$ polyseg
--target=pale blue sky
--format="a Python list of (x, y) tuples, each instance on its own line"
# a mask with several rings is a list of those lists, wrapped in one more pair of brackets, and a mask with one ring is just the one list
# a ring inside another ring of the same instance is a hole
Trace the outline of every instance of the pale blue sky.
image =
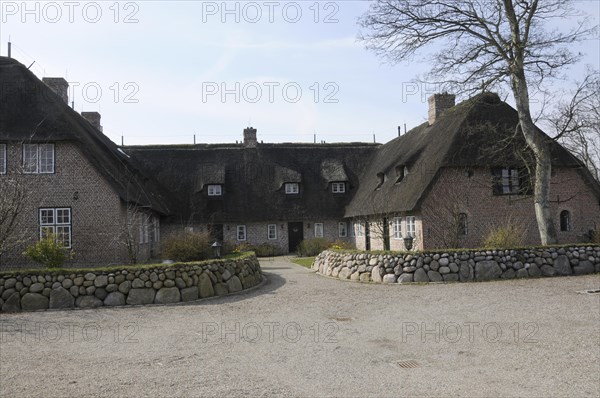
[[(127, 144), (191, 143), (195, 133), (198, 142), (234, 142), (241, 139), (243, 128), (250, 124), (258, 130), (258, 138), (266, 142), (303, 141), (312, 142), (315, 132), (319, 141), (372, 141), (375, 133), (378, 142), (385, 142), (397, 136), (397, 126), (406, 123), (409, 129), (426, 120), (426, 98), (436, 88), (423, 86), (416, 95), (402, 95), (412, 87), (411, 79), (427, 70), (427, 65), (414, 63), (397, 65), (385, 64), (356, 40), (358, 32), (357, 19), (368, 7), (367, 1), (227, 2), (174, 1), (100, 2), (75, 1), (72, 7), (63, 2), (27, 2), (27, 11), (21, 2), (1, 1), (0, 54), (6, 55), (8, 35), (13, 43), (13, 57), (31, 68), (37, 76), (64, 77), (71, 82), (76, 111), (100, 111), (105, 133), (117, 143), (124, 137)], [(583, 63), (569, 72), (572, 77), (580, 75), (585, 63), (600, 66), (600, 45), (597, 40), (584, 43), (581, 48), (587, 55)], [(578, 1), (578, 6), (588, 11), (598, 20), (600, 1)], [(221, 88), (233, 91), (222, 99)], [(237, 4), (238, 11), (226, 15), (224, 6), (233, 11)], [(235, 90), (240, 93), (239, 104), (235, 100)], [(262, 97), (257, 99), (257, 88), (261, 89)], [(303, 94), (296, 99), (298, 87)]]

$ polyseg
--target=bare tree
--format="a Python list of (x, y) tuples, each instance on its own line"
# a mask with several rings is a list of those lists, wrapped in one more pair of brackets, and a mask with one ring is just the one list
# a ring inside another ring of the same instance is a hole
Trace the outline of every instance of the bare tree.
[(556, 140), (558, 140), (584, 163), (596, 179), (600, 181), (600, 72), (589, 68), (583, 81), (577, 83), (576, 87), (570, 94), (570, 100), (560, 99), (551, 114), (545, 119), (554, 131)]
[(21, 221), (24, 209), (31, 194), (29, 187), (22, 178), (18, 176), (0, 176), (0, 261), (3, 255), (11, 251), (21, 245), (29, 239), (29, 231), (22, 228)]
[(367, 47), (395, 62), (408, 60), (420, 50), (436, 43), (445, 45), (433, 54), (430, 78), (460, 87), (462, 91), (482, 91), (508, 84), (513, 95), (519, 117), (518, 128), (522, 133), (535, 158), (534, 204), (539, 233), (543, 245), (557, 243), (557, 235), (550, 209), (549, 195), (551, 172), (550, 144), (536, 127), (531, 115), (529, 94), (530, 88), (540, 88), (546, 79), (556, 77), (563, 68), (578, 61), (581, 55), (571, 53), (567, 47), (573, 43), (588, 38), (597, 28), (588, 28), (589, 18), (574, 22), (574, 28), (546, 30), (544, 26), (554, 21), (560, 21), (553, 26), (565, 26), (565, 21), (582, 16), (572, 5), (571, 0), (433, 0), (376, 0), (360, 21), (361, 26), (369, 30), (368, 34), (361, 37), (367, 43)]

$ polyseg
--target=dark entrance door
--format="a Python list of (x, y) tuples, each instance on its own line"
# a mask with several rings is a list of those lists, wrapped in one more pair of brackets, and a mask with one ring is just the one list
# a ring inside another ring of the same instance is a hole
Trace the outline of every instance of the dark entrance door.
[(383, 221), (383, 236), (384, 250), (390, 250), (390, 236), (388, 218), (384, 218)]
[(371, 250), (370, 231), (370, 226), (369, 222), (365, 222), (365, 247), (367, 251)]
[(288, 227), (289, 251), (291, 253), (296, 252), (298, 246), (303, 239), (303, 222), (288, 222)]
[(223, 224), (213, 224), (209, 226), (209, 230), (211, 237), (212, 240), (215, 241), (222, 243), (224, 239), (223, 226)]

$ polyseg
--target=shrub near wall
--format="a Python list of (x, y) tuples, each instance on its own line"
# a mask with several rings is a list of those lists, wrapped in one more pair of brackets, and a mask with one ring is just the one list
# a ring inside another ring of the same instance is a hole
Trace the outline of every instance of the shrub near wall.
[(143, 267), (126, 267), (108, 270), (92, 269), (81, 272), (73, 272), (69, 270), (38, 270), (0, 274), (0, 307), (3, 312), (25, 311), (47, 309), (78, 308), (93, 308), (103, 306), (113, 306), (174, 303), (192, 301), (203, 298), (237, 292), (259, 284), (262, 280), (262, 274), (258, 261), (253, 253), (247, 253), (236, 258), (189, 263)]
[(600, 246), (573, 246), (505, 250), (469, 250), (454, 252), (392, 253), (333, 251), (324, 251), (315, 259), (312, 268), (321, 274), (338, 278), (365, 282), (394, 283), (455, 281), (484, 281), (496, 279), (502, 279), (585, 274), (600, 272)]

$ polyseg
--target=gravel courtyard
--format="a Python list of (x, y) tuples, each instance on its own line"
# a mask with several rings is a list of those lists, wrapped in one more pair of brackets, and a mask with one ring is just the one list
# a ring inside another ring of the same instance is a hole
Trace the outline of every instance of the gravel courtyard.
[(235, 397), (275, 396), (298, 397), (401, 397), (494, 397), (599, 397), (600, 385), (600, 294), (583, 294), (579, 291), (600, 288), (600, 275), (460, 284), (412, 285), (369, 285), (324, 278), (283, 258), (260, 261), (269, 282), (248, 293), (183, 305), (38, 312), (0, 315), (0, 397), (129, 396), (212, 396)]

